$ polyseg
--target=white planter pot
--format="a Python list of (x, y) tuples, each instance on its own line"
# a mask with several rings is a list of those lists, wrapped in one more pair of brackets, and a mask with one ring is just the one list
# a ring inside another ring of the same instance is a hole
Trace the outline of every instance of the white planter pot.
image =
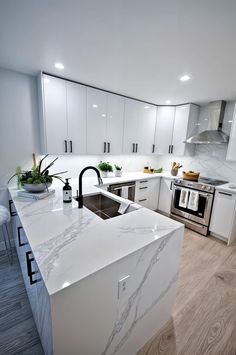
[(116, 170), (115, 173), (116, 178), (117, 177), (121, 177), (122, 175), (122, 171), (120, 170)]
[(101, 171), (101, 174), (102, 178), (107, 178), (108, 174), (108, 172), (106, 171)]

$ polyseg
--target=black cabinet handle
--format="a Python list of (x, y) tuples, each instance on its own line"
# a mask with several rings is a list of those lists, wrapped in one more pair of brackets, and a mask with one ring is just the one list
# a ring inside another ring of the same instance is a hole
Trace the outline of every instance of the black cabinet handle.
[(26, 258), (27, 268), (28, 276), (30, 279), (30, 285), (32, 285), (38, 282), (39, 281), (41, 280), (37, 279), (36, 278), (34, 281), (33, 276), (38, 272), (32, 271), (32, 266), (31, 262), (35, 260), (34, 258), (30, 256), (32, 254), (33, 256), (32, 252), (31, 251), (27, 251), (29, 252), (26, 252)]
[(171, 146), (169, 145), (168, 153), (170, 154)]
[(13, 218), (13, 216), (17, 216), (17, 213), (12, 211), (12, 207), (13, 201), (11, 200), (9, 200), (9, 208), (10, 214)]
[(156, 152), (155, 151), (155, 144), (153, 144), (152, 147), (152, 153)]
[(140, 187), (139, 190), (147, 189), (149, 187)]
[(171, 154), (173, 154), (173, 145), (171, 145)]
[(110, 142), (108, 142), (108, 153), (110, 153)]
[(137, 154), (138, 150), (138, 144), (136, 144), (136, 151), (135, 151)]
[(143, 180), (138, 182), (142, 183), (147, 183), (149, 181), (147, 180)]
[(73, 150), (72, 141), (73, 140), (70, 140), (70, 152), (71, 154)]
[(171, 191), (173, 187), (173, 181), (171, 181), (170, 188)]
[(106, 142), (104, 142), (104, 153), (106, 153)]
[(146, 201), (148, 199), (144, 198), (146, 199), (137, 200), (140, 202)]
[(21, 247), (28, 244), (29, 243), (22, 243), (21, 241), (20, 230), (24, 228), (22, 226), (18, 226), (17, 229), (18, 241), (19, 247)]
[(68, 141), (64, 140), (64, 145), (65, 147), (64, 152), (67, 153), (67, 142)]
[(134, 143), (132, 144), (133, 148), (132, 153), (135, 153), (135, 144)]
[(232, 197), (232, 194), (223, 192), (218, 192), (218, 194), (220, 194)]

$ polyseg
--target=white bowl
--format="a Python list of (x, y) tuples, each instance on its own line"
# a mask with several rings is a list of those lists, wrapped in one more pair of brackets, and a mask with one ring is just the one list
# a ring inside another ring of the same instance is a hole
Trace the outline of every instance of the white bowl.
[(40, 193), (38, 192), (43, 192), (48, 189), (51, 185), (53, 183), (42, 183), (40, 184), (22, 184), (23, 189), (24, 189), (29, 192)]

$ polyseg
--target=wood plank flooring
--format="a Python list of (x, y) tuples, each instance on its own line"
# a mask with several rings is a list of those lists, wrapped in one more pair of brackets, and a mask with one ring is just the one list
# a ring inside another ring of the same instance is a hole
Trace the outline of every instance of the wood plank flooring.
[[(213, 238), (206, 238), (186, 229), (183, 247), (180, 272), (177, 291), (176, 303), (174, 308), (172, 320), (152, 339), (139, 351), (137, 355), (236, 355), (236, 245), (228, 247), (223, 243)], [(17, 258), (15, 255), (13, 266), (10, 266), (5, 254), (1, 252), (0, 257), (0, 354), (43, 355), (43, 352), (33, 319)]]
[(225, 244), (213, 238), (206, 238), (186, 229), (183, 247), (180, 274), (178, 284), (176, 301), (172, 320), (153, 338), (139, 351), (137, 355), (236, 355), (236, 245), (227, 247)]
[(16, 255), (14, 255), (13, 265), (9, 264), (8, 259), (5, 255), (5, 252), (0, 252), (0, 355), (11, 355), (15, 354), (24, 355), (43, 355), (43, 352), (37, 330), (33, 318), (29, 302), (27, 296), (18, 260)]

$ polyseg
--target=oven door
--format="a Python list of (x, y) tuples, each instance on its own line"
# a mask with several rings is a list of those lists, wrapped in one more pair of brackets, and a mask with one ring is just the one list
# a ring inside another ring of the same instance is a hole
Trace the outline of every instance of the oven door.
[(213, 194), (207, 193), (193, 189), (188, 188), (187, 190), (192, 191), (190, 190), (198, 191), (199, 195), (199, 200), (197, 212), (190, 209), (179, 206), (180, 196), (182, 187), (179, 186), (174, 184), (173, 189), (172, 196), (171, 209), (171, 213), (192, 221), (199, 223), (203, 225), (208, 226), (209, 224), (210, 217), (213, 199)]

